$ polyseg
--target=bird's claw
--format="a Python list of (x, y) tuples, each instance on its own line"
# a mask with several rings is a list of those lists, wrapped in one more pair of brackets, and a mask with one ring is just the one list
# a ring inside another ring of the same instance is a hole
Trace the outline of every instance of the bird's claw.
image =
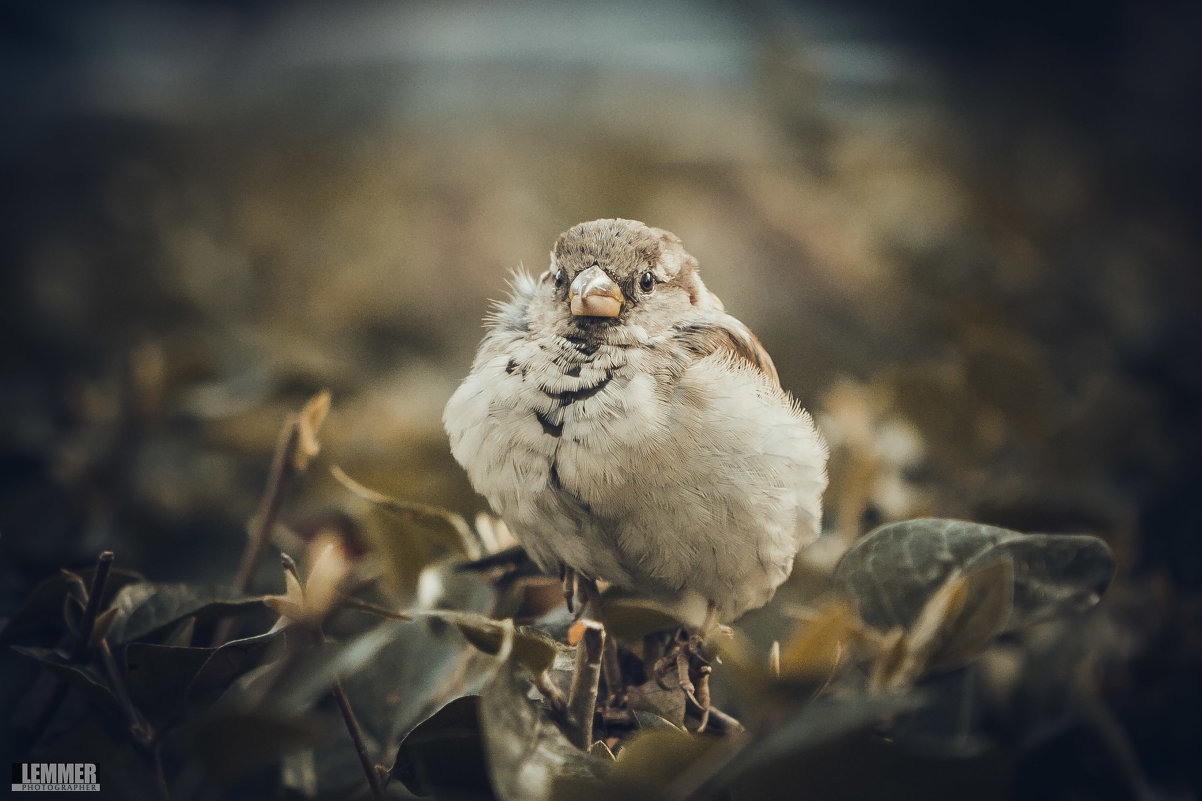
[(710, 706), (709, 677), (712, 672), (712, 666), (704, 654), (704, 642), (700, 635), (680, 629), (667, 653), (655, 663), (653, 670), (656, 682), (661, 689), (668, 690), (673, 689), (665, 681), (670, 673), (675, 671), (678, 687), (701, 713), (698, 732), (704, 731), (708, 722)]

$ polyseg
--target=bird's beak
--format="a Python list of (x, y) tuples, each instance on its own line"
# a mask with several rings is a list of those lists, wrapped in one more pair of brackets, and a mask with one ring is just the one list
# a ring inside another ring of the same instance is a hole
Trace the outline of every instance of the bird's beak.
[(621, 311), (625, 298), (619, 286), (598, 266), (594, 265), (577, 275), (569, 289), (570, 308), (573, 315), (578, 316), (607, 317), (617, 317)]

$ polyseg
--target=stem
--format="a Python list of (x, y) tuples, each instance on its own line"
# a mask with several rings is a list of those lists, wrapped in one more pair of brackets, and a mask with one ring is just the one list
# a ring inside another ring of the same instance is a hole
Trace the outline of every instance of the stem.
[[(296, 472), (296, 455), (300, 440), (300, 418), (294, 414), (288, 417), (282, 429), (269, 474), (268, 482), (257, 511), (250, 521), (252, 530), (243, 554), (234, 582), (235, 592), (242, 595), (249, 594), (260, 564), (266, 552), (270, 536), (287, 490)], [(218, 647), (236, 637), (238, 624), (235, 618), (227, 617), (222, 619), (215, 628), (211, 644)]]
[(162, 757), (162, 750), (161, 743), (157, 742), (153, 745), (151, 755), (154, 765), (157, 788), (161, 797), (162, 801), (170, 801), (170, 793), (163, 766)]
[[(617, 650), (616, 639), (612, 637), (605, 637), (602, 670), (610, 697), (610, 702), (614, 704), (620, 703), (624, 700), (625, 692)], [(588, 602), (593, 619), (605, 627), (605, 622), (600, 595), (596, 582), (592, 579), (581, 579), (579, 585)]]
[(577, 657), (568, 702), (568, 719), (572, 725), (575, 744), (583, 750), (588, 750), (592, 742), (593, 723), (596, 707), (603, 654), (606, 637), (604, 628), (599, 624), (589, 621), (577, 646)]
[(107, 579), (115, 557), (113, 551), (104, 551), (99, 556), (97, 566), (90, 589), (86, 594), (86, 604), (81, 621), (78, 636), (72, 654), (73, 661), (82, 662), (88, 654), (89, 644)]
[[(136, 746), (151, 759), (155, 770), (157, 785), (163, 801), (168, 801), (169, 795), (161, 762), (159, 745), (155, 741), (155, 733), (153, 728), (133, 703), (124, 678), (107, 640), (102, 635), (97, 648), (110, 688), (117, 698)], [(100, 603), (115, 555), (112, 551), (104, 551), (99, 555), (97, 567), (89, 590), (84, 588), (75, 576), (76, 592), (81, 595), (85, 605), (72, 657), (76, 662), (82, 662), (88, 655), (90, 642), (99, 610)], [(55, 699), (61, 704), (61, 694)]]
[(344, 595), (339, 602), (344, 607), (394, 620), (405, 621), (413, 621), (413, 616), (398, 612), (373, 604), (369, 603), (353, 597)]
[(123, 677), (117, 665), (111, 649), (106, 640), (102, 639), (99, 646), (100, 655), (112, 690), (117, 697), (127, 721), (131, 735), (137, 744), (143, 747), (149, 747), (154, 740), (154, 731), (134, 705)]
[(242, 595), (249, 593), (259, 565), (263, 559), (271, 533), (285, 494), (295, 474), (295, 455), (299, 444), (300, 430), (299, 418), (292, 414), (284, 425), (274, 456), (267, 485), (259, 508), (252, 520), (253, 531), (242, 558), (234, 584), (235, 590)]
[(363, 739), (362, 731), (350, 705), (349, 701), (340, 682), (336, 680), (331, 690), (339, 708), (355, 748), (374, 798), (379, 799), (385, 798), (382, 784), (378, 773), (369, 755)]
[(708, 730), (715, 733), (737, 733), (745, 730), (744, 726), (734, 717), (711, 705), (709, 708), (709, 723)]

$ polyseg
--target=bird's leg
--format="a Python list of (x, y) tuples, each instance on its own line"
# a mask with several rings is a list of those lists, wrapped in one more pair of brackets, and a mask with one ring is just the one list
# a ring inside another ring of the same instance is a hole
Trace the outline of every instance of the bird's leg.
[(565, 565), (561, 565), (561, 577), (563, 588), (563, 593), (565, 600), (567, 609), (569, 613), (575, 613), (574, 604), (575, 597), (577, 593), (578, 575), (574, 569)]
[[(611, 706), (617, 706), (625, 701), (625, 688), (622, 677), (618, 656), (616, 640), (610, 631), (606, 628), (602, 666), (602, 672), (610, 695), (609, 702)], [(606, 625), (602, 609), (600, 594), (595, 580), (589, 578), (579, 579), (579, 587), (589, 607), (592, 618), (605, 627)]]
[(695, 669), (697, 676), (694, 693), (688, 695), (699, 708), (702, 713), (697, 731), (702, 733), (706, 728), (710, 715), (710, 696), (708, 683), (712, 668), (704, 653), (705, 640), (715, 629), (722, 628), (719, 623), (718, 611), (714, 601), (709, 601), (706, 616), (699, 631), (688, 638), (687, 648), (691, 657), (691, 666)]
[(663, 683), (666, 675), (675, 669), (679, 687), (701, 712), (700, 724), (697, 731), (704, 731), (708, 723), (710, 710), (710, 699), (708, 681), (713, 669), (705, 654), (705, 641), (707, 636), (716, 629), (722, 629), (718, 622), (718, 612), (714, 603), (710, 602), (705, 619), (698, 630), (691, 632), (685, 627), (678, 629), (672, 646), (664, 657), (656, 663), (654, 670), (657, 682), (661, 688), (670, 689)]

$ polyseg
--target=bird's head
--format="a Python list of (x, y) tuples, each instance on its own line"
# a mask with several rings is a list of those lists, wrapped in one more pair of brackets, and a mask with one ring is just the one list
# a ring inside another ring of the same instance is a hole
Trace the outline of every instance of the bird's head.
[(576, 225), (559, 237), (552, 252), (549, 270), (540, 279), (540, 285), (553, 304), (558, 304), (562, 314), (569, 315), (574, 326), (585, 330), (617, 324), (639, 325), (652, 334), (657, 333), (693, 307), (720, 311), (721, 303), (707, 291), (697, 272), (697, 261), (685, 251), (675, 234), (636, 221), (621, 219), (602, 219)]

